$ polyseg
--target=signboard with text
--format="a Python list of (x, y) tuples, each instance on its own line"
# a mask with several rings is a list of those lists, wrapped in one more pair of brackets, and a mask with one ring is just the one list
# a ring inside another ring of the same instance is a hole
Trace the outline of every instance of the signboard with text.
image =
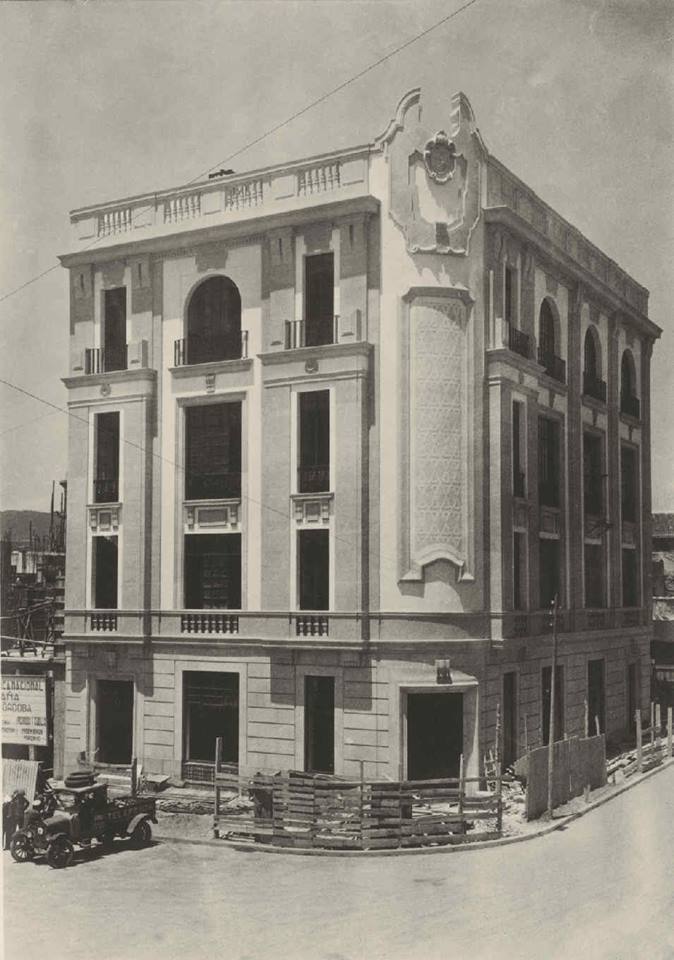
[(1, 677), (2, 739), (4, 743), (33, 746), (46, 746), (48, 741), (46, 679), (41, 677), (23, 676), (15, 675)]

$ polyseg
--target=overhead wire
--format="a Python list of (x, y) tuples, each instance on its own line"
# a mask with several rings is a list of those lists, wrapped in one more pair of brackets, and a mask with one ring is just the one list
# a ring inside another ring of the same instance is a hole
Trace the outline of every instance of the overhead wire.
[[(479, 1), (477, 0), (467, 0), (462, 5), (422, 31), (336, 86), (318, 97), (288, 117), (274, 125), (227, 156), (186, 182), (182, 186), (188, 186), (200, 180), (219, 167), (230, 162), (281, 129), (346, 88), (401, 52), (453, 19), (461, 13)], [(0, 304), (58, 268), (61, 264), (57, 262), (12, 290), (0, 296)], [(81, 248), (81, 253), (89, 250), (106, 237), (101, 235), (85, 246)], [(131, 224), (138, 217), (131, 216)]]

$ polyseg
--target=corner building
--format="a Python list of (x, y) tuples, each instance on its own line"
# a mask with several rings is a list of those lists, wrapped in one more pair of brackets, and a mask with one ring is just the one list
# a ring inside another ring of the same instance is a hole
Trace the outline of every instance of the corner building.
[(466, 97), (459, 93), (438, 119), (422, 116), (420, 91), (405, 95), (386, 131), (370, 145), (73, 211), (73, 250), (61, 259), (71, 275), (69, 433), (66, 632), (67, 670), (66, 770), (81, 750), (111, 766), (138, 756), (146, 771), (186, 782), (210, 778), (215, 738), (223, 737), (223, 759), (243, 771), (295, 769), (350, 775), (399, 779), (456, 775), (462, 752), (468, 775), (476, 776), (499, 728), (504, 762), (550, 737), (551, 599), (560, 596), (556, 736), (583, 734), (586, 715), (612, 738), (620, 738), (648, 699), (650, 637), (650, 357), (659, 329), (647, 318), (647, 292), (487, 152)]

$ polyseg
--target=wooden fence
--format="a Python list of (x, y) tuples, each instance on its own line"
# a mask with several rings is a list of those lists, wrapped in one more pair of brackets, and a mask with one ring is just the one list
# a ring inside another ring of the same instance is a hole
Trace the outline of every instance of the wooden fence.
[(646, 731), (643, 730), (641, 712), (637, 710), (635, 714), (636, 746), (634, 759), (626, 764), (622, 763), (614, 766), (609, 763), (609, 773), (614, 774), (619, 768), (626, 778), (636, 773), (645, 772), (663, 763), (665, 759), (670, 758), (674, 755), (673, 737), (673, 719), (671, 706), (667, 708), (667, 718), (665, 723), (664, 717), (659, 704), (651, 703), (650, 725)]
[[(398, 782), (360, 779), (350, 780), (334, 776), (288, 771), (273, 775), (261, 772), (248, 777), (219, 765), (219, 746), (216, 750), (214, 821), (214, 836), (295, 848), (372, 850), (457, 844), (500, 837), (502, 830), (502, 802), (500, 777), (494, 791), (480, 792), (478, 779), (461, 776), (455, 779)], [(230, 798), (223, 803), (225, 793)]]
[[(571, 738), (555, 742), (552, 792), (553, 808), (565, 803), (570, 799), (583, 794), (586, 787), (594, 789), (605, 784), (607, 776), (606, 766), (605, 737), (601, 735), (587, 738)], [(548, 809), (548, 776), (549, 746), (544, 746), (530, 751), (515, 765), (526, 775), (526, 807), (527, 819), (535, 819)]]

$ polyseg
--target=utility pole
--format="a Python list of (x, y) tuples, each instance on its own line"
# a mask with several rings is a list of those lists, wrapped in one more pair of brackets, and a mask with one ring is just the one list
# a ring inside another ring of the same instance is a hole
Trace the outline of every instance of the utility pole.
[(557, 655), (557, 624), (558, 598), (556, 594), (551, 603), (552, 637), (552, 656), (550, 684), (551, 682), (550, 697), (549, 726), (548, 761), (548, 804), (547, 815), (548, 819), (552, 819), (553, 813), (553, 788), (555, 732), (554, 728), (555, 712), (556, 665)]

